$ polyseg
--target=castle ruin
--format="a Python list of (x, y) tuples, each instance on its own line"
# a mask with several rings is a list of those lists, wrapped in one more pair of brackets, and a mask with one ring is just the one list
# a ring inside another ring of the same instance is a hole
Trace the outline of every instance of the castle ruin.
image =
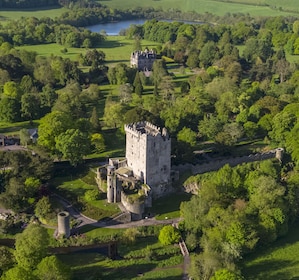
[(98, 169), (97, 175), (96, 179), (101, 190), (103, 190), (103, 181), (107, 181), (107, 202), (112, 203), (121, 202), (126, 209), (132, 214), (132, 219), (141, 219), (144, 211), (145, 207), (151, 207), (152, 203), (152, 198), (156, 198), (170, 192), (171, 188), (171, 140), (165, 127), (162, 129), (148, 122), (147, 121), (125, 125), (126, 139), (126, 154), (125, 158), (110, 158), (107, 166)]

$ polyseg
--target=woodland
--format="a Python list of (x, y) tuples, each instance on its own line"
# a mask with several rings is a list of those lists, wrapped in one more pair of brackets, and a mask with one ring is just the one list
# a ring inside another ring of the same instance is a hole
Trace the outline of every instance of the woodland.
[[(192, 254), (190, 276), (196, 279), (244, 279), (242, 258), (287, 234), (292, 225), (298, 221), (299, 151), (298, 133), (299, 127), (299, 65), (297, 56), (299, 52), (299, 19), (290, 17), (253, 17), (241, 14), (210, 17), (210, 23), (194, 24), (175, 21), (169, 22), (150, 19), (143, 25), (132, 25), (122, 34), (132, 40), (134, 49), (140, 49), (144, 39), (158, 43), (155, 49), (159, 58), (154, 63), (150, 78), (121, 61), (109, 66), (101, 46), (107, 39), (105, 33), (93, 33), (82, 27), (102, 21), (149, 16), (159, 13), (162, 19), (166, 12), (155, 10), (134, 9), (125, 11), (112, 10), (98, 4), (87, 7), (86, 1), (75, 3), (70, 10), (60, 18), (25, 18), (0, 24), (0, 121), (7, 123), (29, 121), (32, 125), (38, 123), (38, 143), (34, 146), (40, 155), (39, 159), (24, 153), (1, 153), (0, 203), (6, 207), (18, 211), (32, 210), (42, 196), (37, 187), (53, 176), (52, 169), (53, 160), (68, 160), (73, 167), (84, 163), (84, 158), (94, 152), (100, 153), (107, 150), (109, 140), (104, 137), (106, 131), (113, 131), (115, 137), (123, 137), (123, 124), (144, 120), (167, 127), (172, 139), (173, 164), (186, 163), (196, 163), (194, 150), (208, 143), (213, 153), (222, 156), (232, 155), (240, 143), (259, 141), (267, 148), (284, 147), (285, 153), (283, 161), (270, 160), (242, 165), (233, 168), (228, 165), (216, 172), (189, 177), (187, 182), (198, 185), (198, 194), (192, 196), (191, 200), (181, 204), (181, 216), (185, 219), (180, 225), (180, 229)], [(67, 52), (70, 47), (81, 48), (85, 51), (74, 60), (55, 55), (45, 57), (33, 52), (18, 49), (19, 46), (55, 43), (61, 45), (61, 52)], [(101, 85), (113, 85), (119, 93), (103, 95)], [(38, 275), (42, 269), (42, 263), (22, 264), (22, 269), (35, 268)], [(30, 139), (26, 130), (20, 131), (21, 145), (30, 144)], [(207, 15), (192, 14), (194, 20), (207, 20)], [(177, 11), (172, 17), (183, 19), (187, 14)], [(0, 5), (6, 5), (15, 1), (1, 1)], [(5, 170), (6, 165), (13, 167), (10, 171)], [(43, 1), (50, 5), (57, 1)], [(12, 279), (7, 272), (4, 279)], [(0, 269), (6, 271), (11, 265)]]

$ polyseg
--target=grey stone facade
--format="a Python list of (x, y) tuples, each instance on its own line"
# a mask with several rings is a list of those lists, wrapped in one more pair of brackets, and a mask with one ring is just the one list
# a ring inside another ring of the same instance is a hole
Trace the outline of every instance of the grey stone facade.
[(150, 50), (147, 50), (143, 51), (135, 51), (131, 53), (130, 63), (131, 67), (136, 68), (140, 71), (151, 71), (152, 69), (153, 64), (156, 59), (156, 54), (154, 51)]
[(137, 123), (131, 124), (125, 126), (126, 138), (126, 158), (128, 167), (132, 169), (134, 177), (150, 186), (153, 194), (159, 196), (162, 188), (170, 183), (171, 161), (171, 141), (166, 129), (166, 128), (161, 129), (153, 124), (146, 122), (141, 122)]
[(152, 197), (158, 197), (170, 192), (171, 188), (171, 140), (167, 131), (165, 128), (162, 129), (148, 122), (140, 122), (126, 125), (125, 124), (126, 140), (126, 158), (113, 158), (109, 159), (109, 164), (103, 167), (98, 169), (96, 179), (100, 190), (104, 190), (104, 182), (103, 178), (106, 177), (107, 186), (107, 202), (112, 203), (121, 202), (124, 207), (131, 213), (132, 219), (141, 219), (144, 211), (145, 207), (152, 207)]

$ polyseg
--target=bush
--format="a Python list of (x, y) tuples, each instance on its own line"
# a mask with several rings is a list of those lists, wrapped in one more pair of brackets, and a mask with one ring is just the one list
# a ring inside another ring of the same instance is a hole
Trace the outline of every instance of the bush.
[(99, 191), (96, 189), (92, 189), (94, 190), (90, 190), (86, 191), (84, 197), (86, 201), (94, 201), (99, 199), (100, 197)]
[(180, 239), (180, 234), (178, 230), (174, 227), (170, 225), (165, 225), (161, 230), (158, 238), (160, 242), (164, 245), (168, 245), (176, 243), (178, 243)]

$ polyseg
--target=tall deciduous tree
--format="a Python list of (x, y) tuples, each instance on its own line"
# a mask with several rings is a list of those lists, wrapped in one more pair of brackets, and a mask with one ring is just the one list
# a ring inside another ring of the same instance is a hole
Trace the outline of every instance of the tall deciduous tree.
[(137, 71), (135, 77), (133, 84), (134, 88), (134, 92), (139, 96), (141, 96), (143, 92), (143, 86), (140, 78), (140, 74), (139, 71)]
[(89, 153), (90, 151), (90, 140), (88, 136), (77, 129), (69, 129), (64, 132), (58, 135), (55, 140), (56, 140), (56, 149), (62, 154), (64, 158), (69, 159), (69, 160), (72, 165), (76, 165), (82, 161), (83, 157)]
[(34, 274), (36, 275), (38, 279), (43, 280), (67, 280), (71, 279), (71, 271), (69, 267), (63, 263), (55, 256), (50, 256), (43, 259), (42, 259), (40, 263), (38, 264)]
[(20, 266), (26, 270), (30, 270), (34, 269), (41, 260), (46, 256), (49, 242), (49, 237), (46, 229), (40, 226), (34, 224), (30, 224), (21, 234), (16, 235), (15, 252), (15, 257), (18, 264)]
[(64, 132), (71, 127), (72, 123), (71, 117), (67, 114), (62, 112), (54, 111), (48, 114), (40, 120), (38, 144), (45, 147), (46, 148), (53, 152), (55, 151), (56, 147), (56, 142), (55, 138), (59, 135)]

